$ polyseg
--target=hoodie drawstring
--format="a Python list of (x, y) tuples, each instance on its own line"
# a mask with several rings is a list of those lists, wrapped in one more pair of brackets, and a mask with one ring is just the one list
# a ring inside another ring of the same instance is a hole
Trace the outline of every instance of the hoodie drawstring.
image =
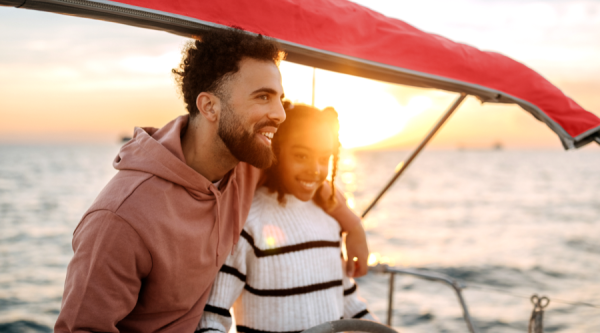
[(218, 259), (219, 259), (220, 251), (220, 232), (221, 226), (220, 205), (221, 205), (220, 200), (221, 193), (220, 192), (214, 185), (210, 185), (209, 188), (215, 197), (216, 201), (215, 204), (216, 208), (216, 212), (217, 234), (217, 240), (216, 259), (215, 263), (217, 267), (219, 266)]
[[(233, 218), (232, 239), (232, 254), (237, 243), (238, 243), (240, 235), (240, 223), (242, 222), (242, 218), (240, 214), (239, 197), (239, 189), (234, 175), (227, 185), (233, 187), (228, 190), (233, 192), (230, 196), (233, 200), (232, 204), (230, 208), (233, 214), (227, 216), (229, 218)], [(222, 193), (213, 185), (209, 185), (209, 189), (214, 196), (215, 196), (217, 232), (217, 237), (216, 266), (219, 266), (218, 260), (220, 255), (220, 239), (222, 219), (220, 210), (221, 206), (221, 197)]]
[(242, 217), (240, 216), (239, 193), (238, 184), (234, 177), (231, 183), (233, 192), (234, 193), (233, 197), (234, 201), (232, 206), (235, 211), (236, 223), (234, 224), (232, 236), (232, 255), (238, 241), (240, 237), (240, 224), (242, 221)]

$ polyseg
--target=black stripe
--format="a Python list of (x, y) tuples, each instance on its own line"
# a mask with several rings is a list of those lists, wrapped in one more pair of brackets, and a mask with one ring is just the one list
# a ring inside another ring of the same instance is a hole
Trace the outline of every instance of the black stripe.
[(283, 332), (267, 331), (259, 330), (250, 328), (245, 326), (239, 325), (236, 326), (237, 332), (244, 333), (299, 333), (303, 331), (287, 331)]
[(221, 272), (232, 275), (240, 279), (241, 281), (246, 282), (246, 275), (245, 275), (240, 272), (235, 268), (230, 266), (224, 265), (223, 265), (220, 270), (220, 272)]
[(205, 312), (209, 312), (213, 313), (226, 317), (231, 318), (231, 315), (228, 309), (226, 309), (218, 307), (213, 306), (209, 304), (206, 304), (204, 310)]
[(342, 279), (333, 281), (321, 283), (305, 286), (287, 289), (255, 289), (246, 284), (244, 288), (253, 294), (260, 296), (267, 296), (282, 297), (295, 295), (308, 293), (321, 290), (328, 289), (333, 287), (342, 286)]
[(254, 243), (254, 239), (244, 230), (242, 230), (241, 236), (245, 238), (250, 244), (253, 248), (254, 252), (257, 257), (263, 257), (283, 254), (293, 252), (305, 250), (313, 248), (333, 247), (338, 248), (340, 247), (340, 241), (312, 241), (293, 245), (270, 249), (264, 250), (259, 249)]
[(193, 332), (196, 333), (202, 333), (210, 331), (222, 332), (221, 331), (215, 328), (201, 328), (203, 329), (198, 329)]
[(355, 292), (357, 288), (357, 285), (356, 284), (352, 284), (354, 285), (350, 288), (346, 290), (344, 290), (344, 296), (350, 295), (351, 294)]
[(363, 317), (370, 312), (366, 309), (354, 315), (352, 318), (357, 319), (359, 319)]

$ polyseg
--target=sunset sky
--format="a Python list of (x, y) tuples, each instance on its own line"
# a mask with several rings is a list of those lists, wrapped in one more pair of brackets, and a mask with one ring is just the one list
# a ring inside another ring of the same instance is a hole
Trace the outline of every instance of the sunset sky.
[[(186, 110), (177, 92), (170, 71), (180, 61), (180, 50), (187, 39), (166, 33), (93, 20), (0, 6), (0, 142), (17, 143), (90, 142), (116, 142), (120, 136), (130, 134), (135, 126), (161, 126)], [(455, 41), (507, 55), (538, 71), (586, 109), (600, 115), (600, 1), (458, 0), (385, 1), (362, 0), (357, 2), (389, 16), (403, 20), (422, 30), (442, 35)], [(315, 102), (317, 107), (334, 106), (340, 113), (342, 144), (347, 147), (404, 148), (415, 144), (456, 96), (445, 92), (393, 85), (317, 70)], [(503, 105), (481, 105), (476, 99), (469, 99), (442, 130), (431, 145), (442, 148), (484, 148), (500, 143), (509, 148), (561, 148), (559, 140), (548, 128), (518, 107)], [(311, 101), (312, 68), (284, 62), (281, 66), (286, 94), (292, 101), (307, 103)], [(363, 99), (348, 98), (359, 95), (370, 97)]]

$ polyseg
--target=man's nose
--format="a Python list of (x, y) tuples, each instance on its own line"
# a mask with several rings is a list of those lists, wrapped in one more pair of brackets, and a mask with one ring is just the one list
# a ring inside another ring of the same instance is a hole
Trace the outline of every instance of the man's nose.
[(283, 105), (280, 101), (276, 101), (271, 109), (269, 114), (268, 117), (272, 120), (278, 124), (280, 124), (285, 121), (286, 117), (286, 114)]

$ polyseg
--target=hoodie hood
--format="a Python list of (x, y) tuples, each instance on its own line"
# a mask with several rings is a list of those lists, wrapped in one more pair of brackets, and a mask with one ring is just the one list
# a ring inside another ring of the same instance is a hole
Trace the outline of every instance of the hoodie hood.
[(215, 221), (218, 233), (217, 248), (217, 263), (220, 255), (220, 248), (221, 230), (228, 224), (233, 225), (232, 232), (233, 245), (238, 242), (240, 230), (240, 222), (239, 205), (239, 189), (235, 180), (237, 167), (228, 173), (223, 179), (220, 185), (221, 191), (210, 181), (186, 164), (181, 145), (181, 135), (189, 120), (189, 116), (185, 115), (177, 118), (160, 129), (135, 127), (133, 139), (123, 146), (112, 164), (118, 170), (128, 170), (139, 171), (155, 175), (167, 181), (182, 186), (196, 201), (214, 201)]
[[(112, 164), (116, 170), (133, 170), (149, 173), (183, 187), (198, 200), (214, 200), (214, 189), (210, 188), (215, 186), (207, 179), (186, 164), (181, 145), (181, 134), (187, 125), (189, 117), (185, 115), (175, 119), (160, 129), (149, 127), (135, 127), (133, 138), (123, 146)], [(223, 178), (226, 184), (221, 184), (221, 188), (226, 188), (228, 184), (235, 176), (235, 169)]]
[(100, 193), (80, 222), (73, 235), (73, 249), (75, 253), (68, 270), (61, 312), (56, 324), (56, 331), (147, 332), (193, 332), (202, 316), (214, 280), (240, 235), (241, 229), (248, 216), (254, 195), (261, 176), (261, 171), (242, 161), (222, 179), (220, 191), (207, 179), (186, 164), (181, 145), (181, 135), (188, 123), (188, 116), (181, 116), (160, 129), (150, 128), (136, 128), (134, 138), (122, 147), (113, 165), (118, 171)]

